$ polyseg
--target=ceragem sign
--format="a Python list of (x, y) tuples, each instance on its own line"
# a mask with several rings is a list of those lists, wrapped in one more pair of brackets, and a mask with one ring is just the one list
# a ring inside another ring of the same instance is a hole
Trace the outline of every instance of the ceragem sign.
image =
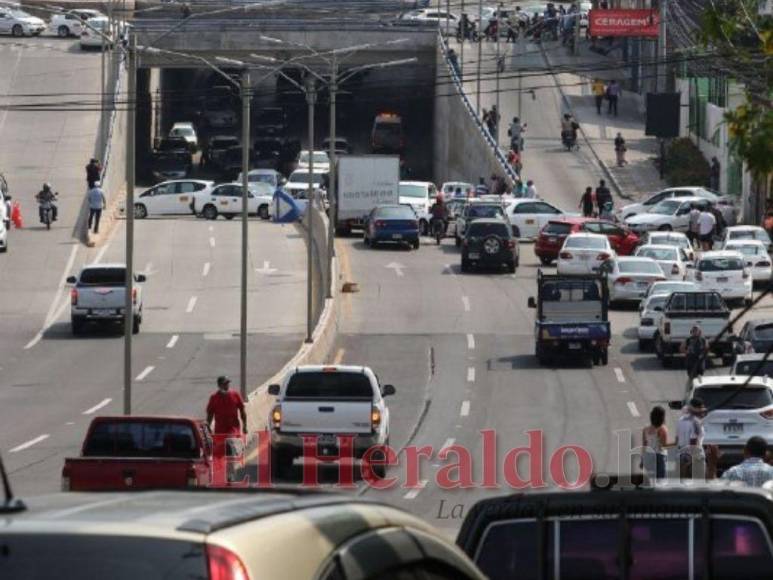
[(610, 10), (592, 9), (589, 14), (590, 30), (591, 36), (608, 37), (612, 36), (643, 37), (658, 37), (660, 17), (657, 10), (643, 9), (614, 9)]

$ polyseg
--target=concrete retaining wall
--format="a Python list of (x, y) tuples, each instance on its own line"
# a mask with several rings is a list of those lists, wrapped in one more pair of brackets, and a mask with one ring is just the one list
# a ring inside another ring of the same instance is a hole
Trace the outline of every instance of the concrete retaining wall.
[[(252, 433), (265, 427), (270, 409), (274, 401), (274, 397), (267, 394), (268, 385), (280, 382), (285, 375), (294, 367), (309, 364), (322, 364), (328, 361), (337, 336), (339, 323), (339, 305), (338, 294), (340, 287), (337, 258), (333, 258), (331, 298), (325, 298), (325, 286), (318, 284), (317, 300), (321, 308), (312, 337), (312, 343), (303, 343), (299, 351), (281, 370), (250, 393), (246, 404), (249, 428)], [(315, 258), (312, 263), (315, 280), (320, 280), (327, 284), (326, 275), (326, 265), (328, 257), (327, 246), (327, 234), (329, 223), (324, 213), (316, 209), (312, 212), (313, 220), (313, 249)], [(305, 223), (302, 228), (305, 235)]]
[(462, 181), (477, 183), (479, 177), (484, 177), (487, 183), (492, 174), (496, 174), (504, 177), (511, 188), (518, 176), (507, 163), (503, 153), (477, 115), (473, 106), (465, 94), (458, 77), (446, 58), (446, 45), (444, 40), (439, 37), (437, 53), (434, 118), (434, 141), (433, 172), (435, 181), (439, 184), (445, 181)]

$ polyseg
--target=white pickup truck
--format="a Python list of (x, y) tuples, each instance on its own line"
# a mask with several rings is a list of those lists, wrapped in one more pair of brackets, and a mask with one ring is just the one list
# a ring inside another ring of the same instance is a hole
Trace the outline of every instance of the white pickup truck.
[(663, 366), (669, 367), (675, 355), (679, 355), (681, 347), (689, 336), (693, 326), (700, 326), (703, 335), (709, 342), (711, 353), (722, 358), (725, 365), (732, 364), (736, 339), (731, 328), (723, 334), (720, 340), (716, 340), (726, 327), (730, 316), (730, 311), (718, 292), (673, 292), (664, 306), (662, 315), (655, 338), (655, 351)]
[[(316, 366), (298, 366), (286, 376), (281, 384), (269, 385), (268, 393), (277, 397), (275, 406), (271, 409), (269, 418), (272, 467), (276, 476), (285, 477), (291, 471), (294, 459), (303, 455), (303, 435), (309, 435), (317, 437), (316, 455), (323, 460), (327, 456), (334, 460), (339, 454), (339, 436), (353, 435), (353, 454), (355, 459), (361, 459), (367, 450), (375, 446), (389, 445), (389, 410), (383, 398), (396, 392), (392, 385), (380, 385), (376, 374), (369, 367), (336, 365)], [(376, 475), (383, 477), (387, 466), (374, 463), (372, 467)]]
[[(102, 323), (107, 322), (120, 323), (124, 322), (124, 315), (126, 291), (126, 264), (113, 264), (93, 264), (84, 267), (78, 277), (72, 276), (67, 278), (68, 284), (72, 284), (71, 295), (71, 312), (72, 334), (77, 335), (82, 333), (86, 325), (90, 322)], [(135, 335), (139, 332), (143, 313), (142, 288), (135, 285), (133, 289), (133, 326), (132, 331)], [(137, 283), (145, 282), (146, 276), (136, 273), (133, 280)]]

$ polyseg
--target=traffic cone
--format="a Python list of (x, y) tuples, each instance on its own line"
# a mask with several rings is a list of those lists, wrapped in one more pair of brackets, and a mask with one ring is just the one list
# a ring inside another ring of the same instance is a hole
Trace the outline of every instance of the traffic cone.
[(12, 221), (16, 229), (23, 229), (23, 221), (19, 202), (15, 201), (12, 205), (11, 217), (11, 221)]

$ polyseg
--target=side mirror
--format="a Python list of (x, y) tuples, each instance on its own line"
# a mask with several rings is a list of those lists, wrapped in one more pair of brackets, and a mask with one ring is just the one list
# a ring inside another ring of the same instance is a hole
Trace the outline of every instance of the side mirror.
[(529, 308), (535, 308), (537, 307), (535, 298), (532, 296), (533, 297), (529, 297), (527, 303)]
[(76, 284), (77, 282), (77, 278), (74, 276), (70, 276), (66, 278), (66, 282), (69, 284)]
[(136, 280), (138, 283), (142, 283), (146, 281), (146, 276), (143, 274), (137, 274), (136, 276)]
[(287, 183), (287, 179), (283, 177), (281, 179), (280, 177), (279, 184), (281, 185), (285, 185)]
[(394, 386), (390, 384), (387, 384), (383, 386), (382, 391), (382, 396), (385, 396), (384, 397), (393, 395), (397, 392)]
[(268, 386), (268, 393), (269, 395), (278, 396), (280, 391), (280, 385), (276, 384), (272, 384)]
[(677, 410), (681, 410), (684, 405), (683, 401), (678, 400), (674, 400), (676, 401), (669, 401), (668, 404), (669, 409), (679, 411)]

